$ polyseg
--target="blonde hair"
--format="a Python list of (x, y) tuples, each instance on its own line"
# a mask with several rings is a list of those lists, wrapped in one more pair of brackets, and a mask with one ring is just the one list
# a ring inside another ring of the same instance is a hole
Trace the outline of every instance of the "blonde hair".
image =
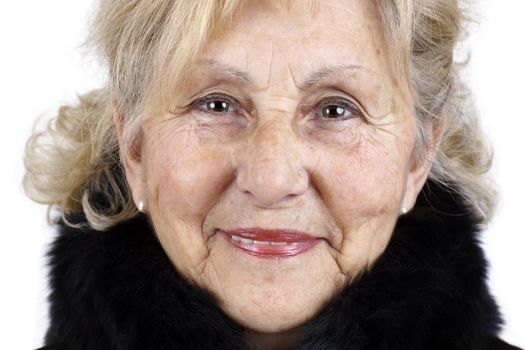
[[(242, 8), (244, 0), (189, 1), (179, 0), (144, 1), (140, 0), (100, 0), (88, 42), (96, 48), (109, 70), (110, 84), (106, 87), (80, 96), (77, 105), (60, 107), (58, 115), (44, 130), (33, 134), (28, 141), (26, 149), (24, 187), (28, 195), (34, 200), (58, 209), (64, 219), (68, 213), (84, 212), (90, 225), (94, 228), (102, 230), (138, 214), (124, 175), (113, 117), (112, 97), (116, 99), (129, 127), (124, 142), (131, 142), (139, 131), (142, 116), (155, 112), (145, 110), (146, 105), (161, 108), (182, 88), (192, 73), (192, 64), (206, 43), (230, 25), (235, 12)], [(421, 161), (433, 146), (422, 129), (429, 123), (444, 125), (443, 137), (432, 164), (430, 177), (445, 185), (454, 184), (454, 188), (460, 193), (480, 223), (487, 222), (493, 213), (495, 193), (486, 174), (490, 167), (492, 158), (478, 124), (478, 117), (471, 103), (468, 89), (457, 76), (462, 65), (454, 61), (454, 49), (465, 32), (465, 13), (456, 0), (376, 0), (384, 36), (397, 75), (407, 78), (414, 101), (418, 125), (418, 156)], [(319, 3), (311, 1), (311, 10), (315, 12)], [(281, 0), (289, 6), (294, 0)]]

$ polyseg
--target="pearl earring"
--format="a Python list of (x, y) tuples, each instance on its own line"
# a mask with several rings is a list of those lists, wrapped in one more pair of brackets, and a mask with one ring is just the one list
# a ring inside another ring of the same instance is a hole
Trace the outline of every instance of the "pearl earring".
[(408, 211), (409, 210), (405, 207), (402, 207), (401, 210), (401, 214), (406, 214)]
[(138, 206), (138, 210), (143, 213), (146, 211), (146, 207), (144, 201), (139, 201)]

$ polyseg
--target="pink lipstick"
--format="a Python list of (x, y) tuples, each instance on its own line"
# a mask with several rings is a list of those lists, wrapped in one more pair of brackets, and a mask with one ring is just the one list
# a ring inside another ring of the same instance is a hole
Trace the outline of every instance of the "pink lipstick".
[(307, 251), (321, 241), (321, 240), (303, 232), (287, 229), (242, 228), (228, 231), (218, 231), (224, 234), (226, 238), (232, 245), (248, 254), (262, 258), (285, 258), (292, 257)]

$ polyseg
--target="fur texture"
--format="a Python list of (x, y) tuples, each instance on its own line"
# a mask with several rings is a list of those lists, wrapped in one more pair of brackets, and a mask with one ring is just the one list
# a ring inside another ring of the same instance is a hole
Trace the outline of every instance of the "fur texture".
[[(517, 349), (496, 338), (503, 321), (486, 285), (487, 264), (479, 244), (476, 220), (469, 214), (458, 198), (431, 182), (427, 182), (414, 210), (400, 218), (388, 247), (372, 269), (340, 293), (305, 326), (308, 335), (298, 349), (400, 350), (405, 349), (474, 350)], [(177, 274), (156, 238), (145, 216), (118, 225), (108, 232), (72, 228), (59, 224), (58, 234), (49, 252), (51, 294), (49, 298), (51, 323), (45, 338), (47, 349), (99, 350), (104, 349), (126, 350), (201, 349), (245, 349), (242, 327), (223, 314), (212, 294), (189, 284)], [(82, 215), (75, 218), (81, 222)]]

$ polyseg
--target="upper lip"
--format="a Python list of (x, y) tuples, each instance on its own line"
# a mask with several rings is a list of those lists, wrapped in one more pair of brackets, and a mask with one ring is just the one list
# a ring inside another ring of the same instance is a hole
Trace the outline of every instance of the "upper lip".
[(261, 241), (286, 242), (303, 242), (313, 240), (318, 238), (310, 234), (300, 231), (292, 229), (282, 228), (265, 228), (254, 227), (250, 228), (239, 228), (231, 230), (223, 231), (227, 234), (249, 239)]

